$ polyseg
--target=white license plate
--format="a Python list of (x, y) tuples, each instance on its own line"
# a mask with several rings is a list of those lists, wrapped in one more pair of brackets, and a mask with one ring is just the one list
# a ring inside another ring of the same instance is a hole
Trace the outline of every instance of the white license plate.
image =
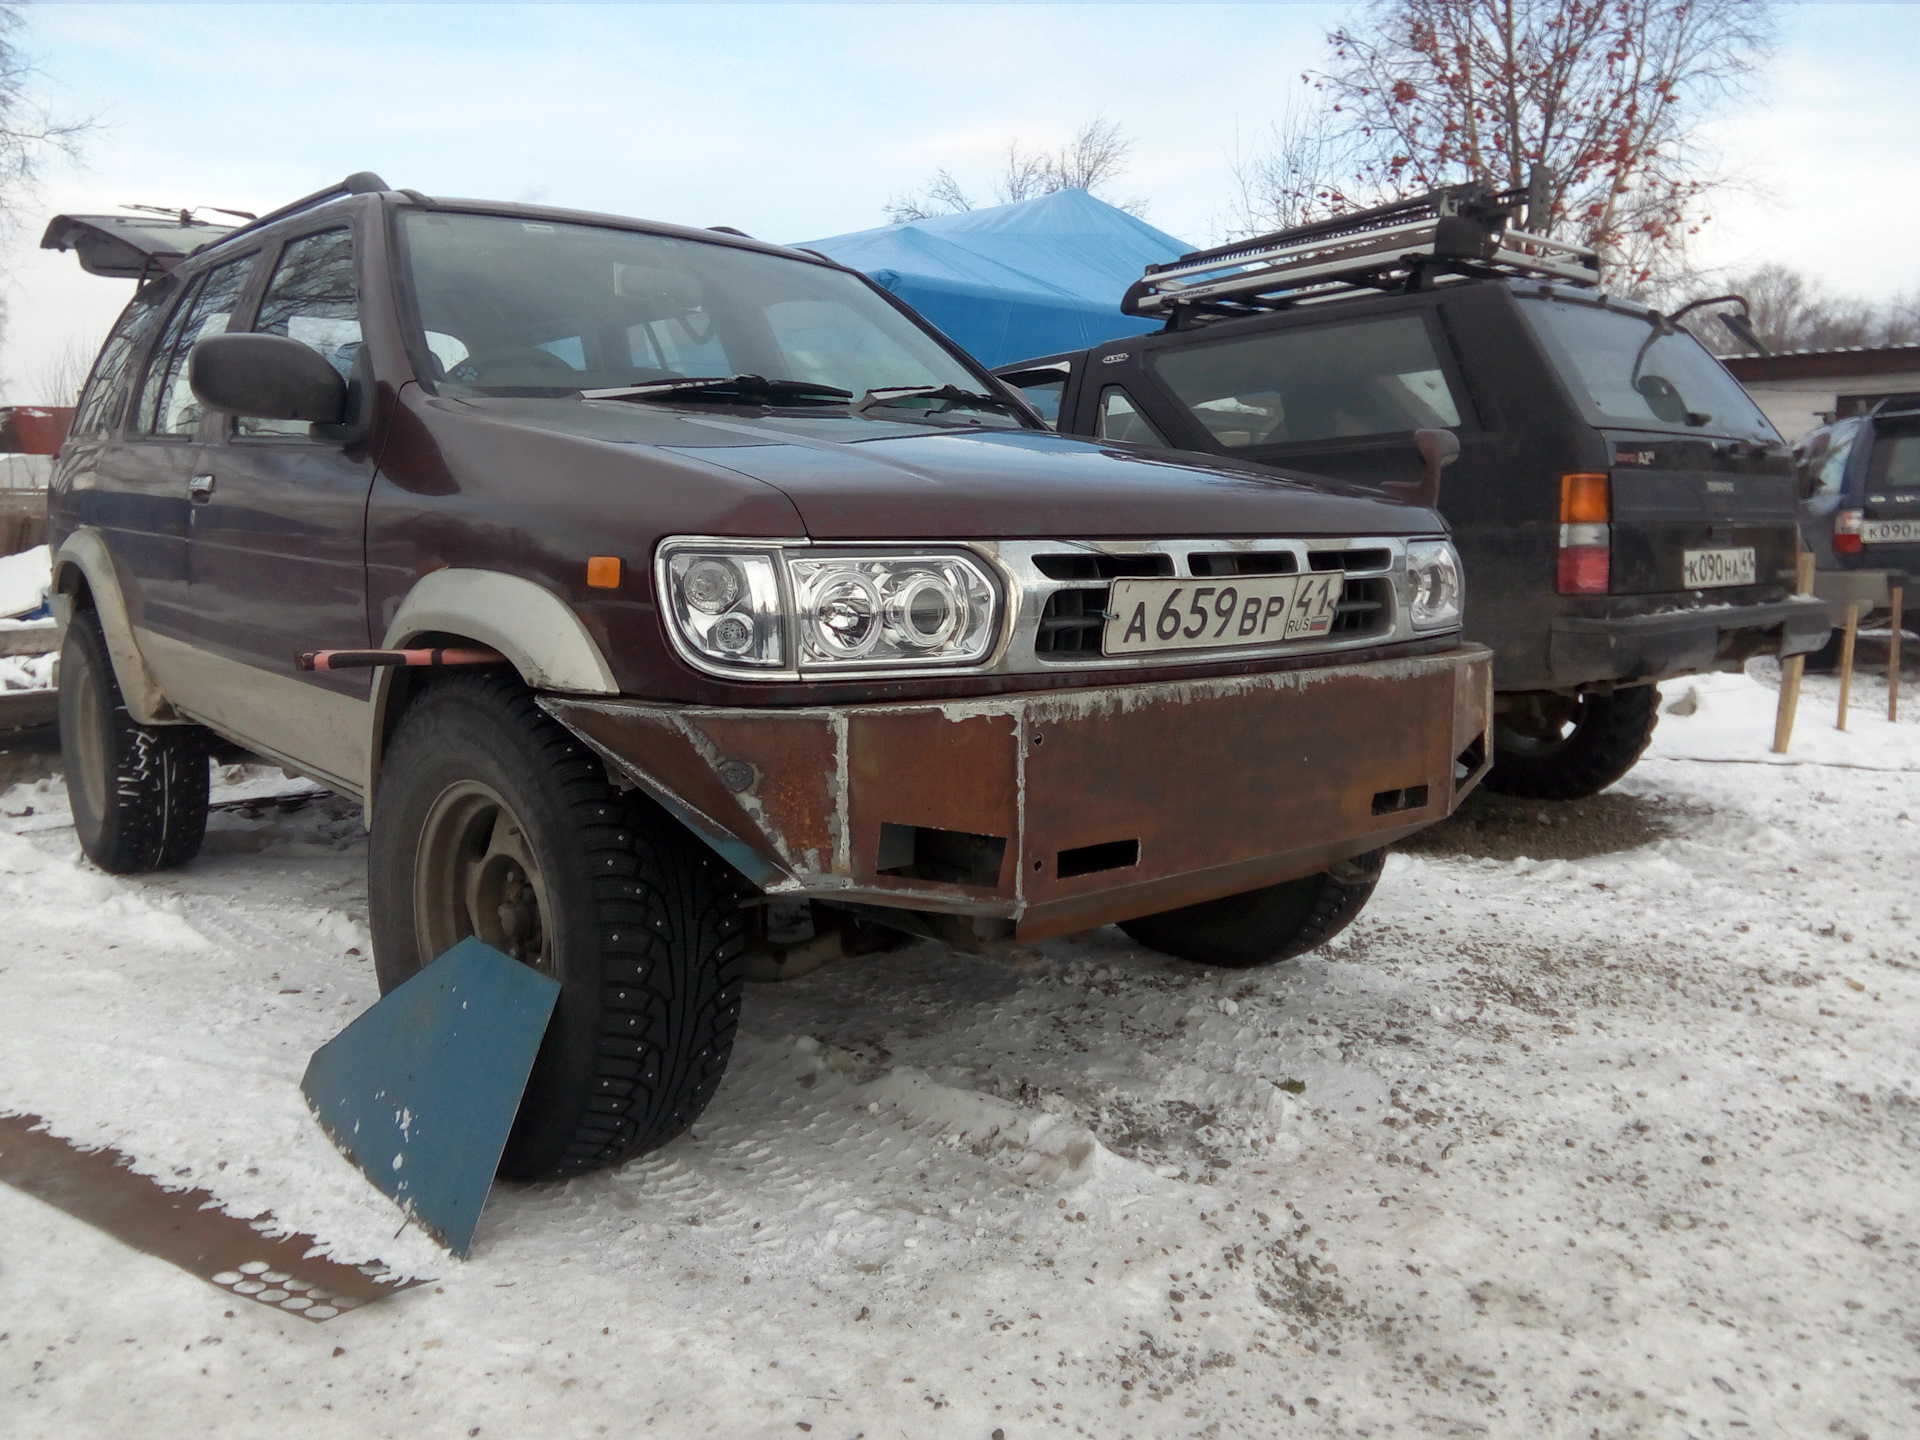
[(1863, 522), (1861, 528), (1861, 541), (1866, 544), (1882, 543), (1920, 544), (1920, 520), (1871, 520)]
[(1683, 552), (1683, 587), (1691, 589), (1754, 584), (1756, 580), (1756, 552), (1752, 546), (1732, 549), (1690, 550)]
[(1340, 572), (1302, 575), (1224, 577), (1217, 579), (1118, 579), (1113, 582), (1103, 637), (1103, 654), (1117, 656), (1162, 651), (1256, 645), (1325, 637), (1330, 631), (1346, 577)]

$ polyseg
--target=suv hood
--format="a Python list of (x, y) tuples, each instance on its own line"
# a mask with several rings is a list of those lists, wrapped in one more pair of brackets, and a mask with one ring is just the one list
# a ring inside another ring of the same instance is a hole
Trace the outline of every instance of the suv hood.
[(810, 537), (819, 540), (1151, 537), (1218, 535), (1406, 535), (1440, 533), (1446, 526), (1432, 510), (1329, 487), (1335, 483), (1200, 456), (1073, 439), (1039, 431), (964, 429), (865, 418), (764, 415), (716, 407), (566, 399), (482, 399), (454, 402), (517, 428), (664, 452), (697, 462), (710, 478), (715, 468), (776, 489), (792, 501)]

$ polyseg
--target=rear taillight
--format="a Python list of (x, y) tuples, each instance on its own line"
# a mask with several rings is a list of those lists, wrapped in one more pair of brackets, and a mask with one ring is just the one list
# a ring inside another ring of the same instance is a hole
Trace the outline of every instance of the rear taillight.
[(1609, 475), (1585, 473), (1562, 475), (1557, 581), (1558, 592), (1564, 594), (1606, 594), (1610, 586), (1611, 514)]
[(1832, 547), (1836, 555), (1858, 555), (1863, 553), (1863, 542), (1861, 536), (1863, 512), (1856, 510), (1844, 510), (1836, 512), (1832, 540)]

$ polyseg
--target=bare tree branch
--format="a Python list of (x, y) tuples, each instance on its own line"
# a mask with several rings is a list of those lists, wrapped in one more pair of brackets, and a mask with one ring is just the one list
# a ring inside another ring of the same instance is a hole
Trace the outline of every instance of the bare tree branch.
[[(1081, 125), (1072, 138), (1054, 152), (1024, 150), (1018, 138), (1008, 141), (1001, 173), (993, 180), (992, 192), (1000, 204), (1014, 203), (1069, 189), (1084, 189), (1093, 194), (1121, 175), (1134, 142), (1116, 123), (1097, 116)], [(896, 223), (973, 210), (976, 202), (944, 168), (923, 189), (889, 200), (883, 210)], [(1145, 213), (1146, 201), (1136, 198), (1114, 204), (1138, 216)]]
[(39, 72), (20, 48), (19, 37), (26, 23), (18, 5), (0, 4), (0, 224), (15, 223), (22, 208), (32, 202), (43, 165), (54, 156), (76, 157), (85, 138), (99, 127), (96, 118), (56, 117), (37, 102), (29, 88)]
[(1685, 241), (1705, 221), (1701, 202), (1724, 180), (1705, 166), (1692, 137), (1700, 121), (1743, 90), (1774, 44), (1769, 0), (1369, 0), (1357, 20), (1330, 33), (1334, 64), (1320, 79), (1333, 105), (1338, 132), (1352, 147), (1356, 180), (1395, 194), (1473, 179), (1502, 189), (1523, 187), (1536, 164), (1552, 172), (1548, 216), (1529, 218), (1595, 246), (1616, 285), (1639, 290), (1669, 285), (1685, 275)]
[[(1754, 330), (1765, 345), (1775, 353), (1796, 350), (1920, 343), (1920, 293), (1894, 296), (1883, 302), (1832, 295), (1817, 281), (1785, 264), (1770, 263), (1740, 274), (1714, 277), (1711, 284), (1698, 287), (1701, 296), (1732, 291), (1746, 297)], [(1720, 354), (1744, 353), (1745, 345), (1712, 326), (1699, 326), (1694, 330)]]

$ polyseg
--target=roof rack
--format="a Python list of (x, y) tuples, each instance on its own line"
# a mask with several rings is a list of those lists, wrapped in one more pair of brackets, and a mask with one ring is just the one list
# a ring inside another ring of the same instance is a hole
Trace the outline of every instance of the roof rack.
[(355, 195), (386, 192), (391, 188), (380, 176), (372, 172), (355, 172), (342, 180), (272, 211), (231, 231), (218, 244), (327, 202)]
[(1362, 290), (1424, 289), (1436, 275), (1534, 277), (1587, 286), (1599, 284), (1598, 260), (1590, 247), (1514, 229), (1510, 223), (1529, 198), (1525, 188), (1494, 192), (1478, 182), (1437, 189), (1421, 196), (1191, 254), (1149, 268), (1126, 292), (1120, 307), (1124, 314), (1146, 318), (1245, 315)]

